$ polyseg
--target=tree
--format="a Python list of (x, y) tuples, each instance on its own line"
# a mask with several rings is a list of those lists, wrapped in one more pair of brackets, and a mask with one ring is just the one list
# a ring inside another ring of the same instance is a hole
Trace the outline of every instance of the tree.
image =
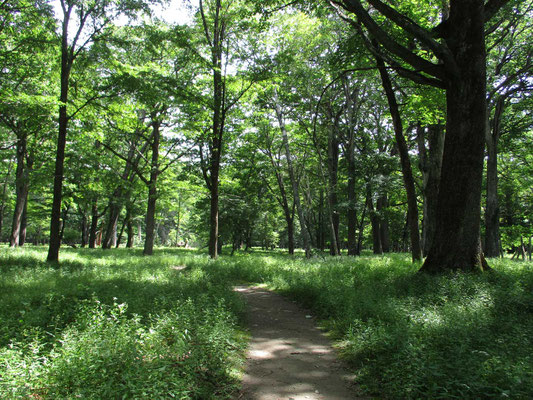
[(75, 117), (79, 110), (91, 102), (91, 99), (75, 108), (73, 112), (68, 113), (70, 82), (71, 84), (71, 73), (76, 60), (88, 47), (92, 43), (97, 42), (105, 37), (105, 29), (115, 17), (124, 13), (132, 13), (144, 7), (143, 1), (133, 0), (129, 1), (97, 0), (93, 1), (79, 0), (60, 0), (62, 13), (61, 26), (61, 60), (58, 128), (55, 171), (54, 178), (53, 200), (50, 227), (50, 241), (47, 261), (52, 262), (58, 261), (61, 241), (60, 234), (60, 228), (62, 193), (64, 174), (65, 150), (67, 139), (68, 123)]
[[(450, 2), (449, 15), (443, 15), (443, 21), (431, 30), (422, 25), (430, 25), (430, 20), (415, 22), (406, 11), (401, 12), (378, 0), (368, 0), (368, 4), (374, 9), (371, 13), (359, 0), (345, 0), (332, 3), (354, 14), (359, 20), (352, 22), (357, 26), (364, 26), (372, 37), (381, 44), (390, 56), (387, 62), (401, 74), (416, 82), (440, 87), (446, 90), (447, 100), (447, 126), (438, 202), (436, 233), (429, 253), (422, 267), (424, 271), (437, 272), (451, 269), (482, 270), (487, 268), (480, 246), (481, 187), (486, 116), (485, 96), (486, 92), (486, 68), (485, 25), (507, 1), (503, 0), (490, 0), (486, 3), (481, 0), (454, 0)], [(400, 39), (394, 37), (378, 20), (377, 15), (384, 18), (408, 36), (412, 50), (405, 46)], [(435, 58), (424, 58), (418, 50), (417, 46)]]

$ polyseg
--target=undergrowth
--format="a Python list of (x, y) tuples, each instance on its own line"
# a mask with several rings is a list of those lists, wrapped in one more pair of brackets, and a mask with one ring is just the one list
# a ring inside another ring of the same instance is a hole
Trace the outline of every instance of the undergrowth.
[(297, 300), (313, 310), (337, 341), (342, 356), (352, 367), (357, 376), (357, 382), (366, 395), (397, 399), (459, 399), (498, 398), (533, 399), (533, 272), (533, 264), (513, 261), (490, 260), (493, 271), (485, 274), (468, 274), (456, 272), (441, 276), (433, 276), (417, 272), (420, 266), (411, 264), (408, 255), (393, 254), (384, 257), (368, 256), (353, 258), (318, 258), (310, 260), (273, 256), (261, 257), (245, 256), (227, 268), (227, 274), (265, 283), (271, 287)]
[(43, 261), (46, 254), (44, 248), (9, 250), (3, 248), (0, 252), (0, 398), (5, 399), (218, 399), (229, 398), (239, 384), (239, 367), (245, 343), (238, 322), (243, 305), (232, 289), (231, 282), (210, 279), (206, 266), (209, 262), (206, 257), (183, 252), (171, 254), (160, 250), (154, 257), (144, 257), (137, 251), (66, 250), (62, 252), (60, 265), (48, 265)]
[(334, 337), (343, 357), (352, 368), (359, 386), (366, 395), (394, 399), (462, 399), (497, 398), (530, 399), (533, 393), (533, 263), (490, 260), (493, 272), (483, 274), (452, 273), (438, 277), (417, 273), (420, 265), (412, 265), (406, 255), (318, 258), (290, 257), (273, 252), (242, 254), (211, 261), (204, 255), (184, 250), (158, 250), (154, 257), (142, 257), (139, 250), (94, 251), (66, 249), (61, 253), (61, 265), (51, 266), (44, 262), (45, 248), (34, 248), (14, 251), (2, 248), (0, 254), (0, 399), (65, 399), (76, 398), (99, 399), (229, 399), (239, 385), (239, 368), (244, 348), (241, 317), (244, 305), (231, 288), (239, 282), (263, 283), (311, 308)]

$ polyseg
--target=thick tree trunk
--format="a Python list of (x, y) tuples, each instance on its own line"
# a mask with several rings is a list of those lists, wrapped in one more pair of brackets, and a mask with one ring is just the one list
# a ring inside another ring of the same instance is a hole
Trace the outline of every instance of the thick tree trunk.
[(145, 228), (146, 233), (145, 236), (145, 241), (143, 253), (145, 255), (152, 255), (153, 251), (155, 230), (155, 219), (157, 195), (157, 179), (160, 172), (159, 169), (159, 157), (160, 135), (160, 121), (152, 121), (153, 130), (151, 150), (152, 152), (150, 178), (148, 185), (148, 199)]
[(428, 127), (429, 151), (426, 151), (424, 130), (420, 125), (417, 129), (417, 136), (421, 161), (420, 163), (423, 179), (422, 191), (424, 196), (423, 213), (423, 225), (422, 234), (423, 251), (424, 257), (428, 254), (435, 232), (438, 192), (442, 163), (442, 157), (444, 146), (444, 127), (441, 125), (432, 125)]
[(131, 218), (129, 218), (127, 222), (127, 239), (126, 248), (132, 248), (133, 246), (134, 238), (134, 234), (133, 223)]
[(487, 172), (486, 195), (485, 228), (485, 245), (484, 252), (487, 257), (499, 257), (501, 245), (500, 239), (499, 218), (500, 218), (498, 194), (498, 144), (500, 136), (501, 126), (501, 118), (504, 107), (504, 97), (502, 96), (497, 101), (490, 129), (486, 136), (487, 146)]
[(10, 247), (15, 247), (19, 246), (22, 219), (28, 194), (29, 186), (29, 175), (27, 166), (25, 164), (27, 153), (27, 137), (24, 133), (20, 135), (18, 135), (16, 147), (16, 155), (17, 163), (15, 179), (16, 193), (16, 198), (13, 216), (11, 233), (10, 238)]
[(420, 242), (420, 236), (418, 222), (418, 209), (413, 175), (406, 141), (404, 136), (401, 118), (389, 75), (381, 58), (376, 56), (376, 60), (379, 70), (383, 86), (388, 102), (394, 128), (396, 143), (400, 158), (404, 186), (406, 190), (409, 213), (409, 225), (411, 245), (412, 261), (422, 260), (422, 252)]
[(438, 200), (436, 233), (431, 247), (421, 271), (438, 272), (454, 269), (469, 271), (488, 269), (480, 244), (481, 189), (486, 121), (486, 60), (484, 34), (484, 2), (480, 0), (462, 0), (451, 4), (449, 24), (454, 29), (449, 29), (445, 37), (448, 46), (453, 55), (459, 71), (454, 74), (450, 73), (447, 82), (447, 118), (446, 135)]

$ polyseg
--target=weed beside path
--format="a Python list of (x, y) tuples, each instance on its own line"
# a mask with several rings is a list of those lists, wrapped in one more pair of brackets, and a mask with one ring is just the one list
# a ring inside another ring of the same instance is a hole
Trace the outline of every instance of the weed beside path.
[(440, 398), (500, 398), (533, 399), (533, 273), (533, 264), (506, 260), (490, 260), (494, 272), (482, 274), (451, 273), (443, 276), (432, 276), (417, 273), (419, 266), (411, 264), (407, 255), (392, 254), (384, 257), (330, 258), (309, 260), (276, 256), (244, 256), (227, 268), (226, 274), (244, 277), (254, 282), (266, 283), (272, 288), (297, 300), (324, 320), (324, 324), (338, 341), (343, 357), (353, 366), (357, 382), (366, 394), (395, 399)]
[(9, 250), (0, 248), (0, 398), (5, 399), (127, 399), (192, 399), (229, 398), (239, 384), (239, 365), (245, 344), (238, 323), (243, 306), (239, 297), (233, 293), (231, 283), (212, 280), (202, 267), (209, 262), (206, 257), (193, 254), (159, 251), (152, 257), (143, 257), (139, 251), (116, 250), (105, 252), (98, 250), (63, 250), (61, 264), (55, 268), (45, 263), (46, 249), (36, 248)]

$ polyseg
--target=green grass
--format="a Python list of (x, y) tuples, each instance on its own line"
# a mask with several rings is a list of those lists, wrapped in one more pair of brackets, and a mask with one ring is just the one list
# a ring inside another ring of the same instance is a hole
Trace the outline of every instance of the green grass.
[[(237, 320), (243, 309), (243, 303), (232, 290), (230, 281), (213, 281), (207, 272), (208, 258), (183, 251), (176, 253), (158, 251), (154, 257), (143, 257), (138, 250), (97, 251), (65, 249), (61, 253), (61, 265), (53, 267), (45, 264), (46, 248), (32, 248), (14, 251), (3, 248), (0, 253), (0, 397), (4, 399), (124, 399), (195, 399), (228, 398), (239, 384), (238, 373), (245, 342)], [(183, 272), (171, 267), (188, 266)]]
[[(405, 399), (533, 398), (533, 264), (506, 260), (489, 260), (495, 271), (480, 275), (452, 273), (440, 277), (417, 273), (419, 266), (411, 264), (407, 255), (373, 256), (305, 259), (300, 256), (292, 258), (276, 252), (259, 252), (220, 257), (216, 262), (209, 261), (206, 255), (184, 250), (158, 250), (154, 257), (142, 257), (139, 250), (62, 250), (60, 266), (54, 268), (43, 262), (47, 249), (30, 247), (24, 250), (0, 249), (0, 398), (40, 399), (73, 398), (102, 399), (140, 398), (217, 399), (230, 398), (237, 386), (244, 347), (242, 314), (243, 304), (230, 286), (242, 282), (263, 283), (311, 308), (330, 331), (343, 357), (353, 369), (358, 383), (365, 394), (382, 398)], [(172, 268), (182, 264), (188, 268), (182, 272)]]
[(367, 256), (358, 258), (316, 259), (310, 261), (273, 256), (260, 258), (244, 257), (229, 269), (228, 274), (262, 282), (308, 306), (318, 315), (337, 341), (342, 355), (354, 369), (359, 383), (365, 394), (394, 399), (409, 399), (428, 398), (435, 399), (500, 398), (533, 399), (533, 263), (492, 260), (493, 272), (480, 275), (453, 273), (442, 276), (433, 276), (417, 273), (419, 266), (410, 264), (408, 255), (394, 254), (386, 257)]

